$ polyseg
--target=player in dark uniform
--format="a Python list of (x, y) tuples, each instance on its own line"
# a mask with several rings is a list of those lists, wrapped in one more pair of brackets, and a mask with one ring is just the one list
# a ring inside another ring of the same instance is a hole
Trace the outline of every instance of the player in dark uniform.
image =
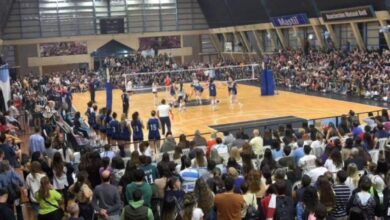
[(184, 85), (182, 79), (179, 80), (178, 96), (178, 100), (177, 100), (179, 107), (179, 111), (185, 110), (185, 100), (186, 102), (185, 98), (186, 94), (185, 95)]
[(213, 78), (210, 78), (208, 88), (209, 86), (209, 91), (210, 101), (213, 109), (214, 111), (217, 103), (216, 96), (217, 96), (216, 85)]
[(121, 96), (122, 100), (123, 112), (124, 115), (125, 113), (127, 119), (128, 115), (130, 101), (130, 98), (125, 89), (124, 89), (122, 94)]
[(133, 131), (133, 138), (134, 146), (134, 150), (138, 150), (138, 147), (140, 143), (144, 140), (143, 134), (143, 130), (144, 126), (142, 122), (139, 118), (139, 114), (138, 112), (134, 112), (132, 115), (131, 127)]
[(160, 127), (160, 122), (158, 118), (156, 116), (156, 111), (153, 110), (151, 113), (151, 117), (148, 121), (147, 126), (148, 132), (149, 130), (148, 138), (150, 145), (151, 149), (152, 147), (153, 153), (154, 155), (158, 155), (160, 146), (160, 140), (161, 138), (159, 130), (161, 126)]

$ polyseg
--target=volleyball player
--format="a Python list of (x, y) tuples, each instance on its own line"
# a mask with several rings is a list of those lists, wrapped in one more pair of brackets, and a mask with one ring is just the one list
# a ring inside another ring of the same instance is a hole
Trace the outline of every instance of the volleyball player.
[(158, 104), (158, 84), (156, 80), (154, 80), (152, 84), (152, 91), (154, 98), (154, 105), (157, 106)]
[(154, 156), (155, 155), (158, 155), (160, 146), (160, 140), (161, 138), (159, 130), (161, 126), (160, 127), (160, 122), (158, 118), (156, 116), (156, 112), (154, 109), (151, 113), (151, 117), (148, 121), (147, 126), (148, 131), (149, 131), (148, 137), (150, 145), (153, 151)]
[(229, 75), (227, 83), (228, 87), (228, 91), (230, 96), (230, 103), (233, 104), (237, 102), (237, 82), (232, 78), (234, 77), (230, 76)]
[(170, 101), (172, 106), (174, 106), (176, 99), (176, 88), (177, 90), (176, 86), (177, 82), (176, 81), (173, 83), (171, 83), (169, 91), (171, 101)]
[(142, 122), (139, 117), (139, 113), (138, 112), (134, 112), (132, 115), (131, 127), (133, 131), (133, 138), (134, 150), (138, 150), (138, 147), (140, 143), (144, 140), (143, 134), (143, 130), (144, 126)]
[(170, 86), (171, 88), (172, 81), (169, 75), (167, 75), (165, 79), (166, 92), (168, 92), (166, 93), (170, 92)]
[(202, 105), (202, 99), (201, 97), (204, 90), (199, 81), (197, 78), (195, 78), (193, 83), (192, 86), (194, 90), (195, 94), (196, 100), (198, 100), (199, 104)]
[(216, 96), (217, 96), (216, 85), (213, 78), (210, 78), (209, 81), (209, 86), (208, 84), (209, 90), (210, 101), (213, 109), (214, 111), (217, 103)]
[(185, 97), (186, 93), (185, 95), (183, 80), (181, 78), (179, 81), (178, 96), (178, 100), (177, 100), (179, 107), (179, 111), (185, 110)]
[(126, 118), (128, 117), (129, 105), (130, 104), (129, 101), (129, 95), (127, 94), (125, 89), (123, 89), (123, 92), (121, 96), (123, 109), (123, 114), (127, 115), (126, 116)]

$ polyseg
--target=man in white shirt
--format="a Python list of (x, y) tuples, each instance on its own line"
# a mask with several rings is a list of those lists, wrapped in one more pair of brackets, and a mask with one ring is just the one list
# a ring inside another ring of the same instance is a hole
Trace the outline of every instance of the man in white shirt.
[(251, 139), (249, 143), (252, 147), (253, 152), (257, 155), (258, 158), (263, 156), (264, 152), (263, 143), (263, 139), (260, 135), (260, 133), (258, 129), (254, 129), (253, 132), (254, 137)]
[(172, 116), (172, 111), (170, 105), (166, 104), (166, 100), (164, 99), (162, 99), (161, 103), (157, 108), (157, 115), (159, 119), (161, 124), (163, 136), (164, 135), (166, 134), (165, 129), (166, 126), (167, 128), (167, 132), (171, 132), (171, 123), (169, 115), (171, 114)]
[(299, 159), (298, 163), (298, 167), (300, 167), (303, 171), (304, 175), (305, 174), (316, 167), (315, 160), (316, 162), (316, 156), (310, 154), (311, 150), (311, 148), (309, 145), (305, 145), (304, 147), (304, 151), (305, 155), (301, 158)]
[(311, 179), (311, 183), (312, 185), (316, 184), (318, 177), (325, 174), (325, 173), (329, 171), (324, 167), (322, 165), (322, 161), (319, 159), (315, 159), (316, 167), (307, 172), (306, 175), (308, 175)]
[(314, 155), (319, 159), (324, 152), (325, 148), (325, 143), (323, 137), (323, 135), (319, 133), (317, 133), (316, 136), (316, 140), (311, 143), (312, 153)]
[(224, 162), (224, 164), (226, 164), (229, 158), (229, 155), (228, 146), (222, 143), (222, 139), (218, 137), (216, 139), (216, 143), (217, 143), (213, 148), (217, 149), (219, 155), (223, 158)]

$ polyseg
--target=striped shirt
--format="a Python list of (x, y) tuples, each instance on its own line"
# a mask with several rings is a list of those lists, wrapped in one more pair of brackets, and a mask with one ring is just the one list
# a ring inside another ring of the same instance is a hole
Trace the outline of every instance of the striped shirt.
[(346, 206), (351, 195), (351, 190), (347, 185), (343, 184), (336, 184), (338, 185), (334, 185), (333, 190), (334, 188), (336, 202), (336, 206), (333, 211), (332, 214), (332, 216), (336, 218), (343, 217), (347, 216)]
[(192, 192), (194, 191), (196, 181), (200, 178), (201, 175), (200, 174), (198, 169), (188, 168), (185, 169), (180, 172), (180, 175), (183, 180), (182, 187), (182, 188), (185, 193)]

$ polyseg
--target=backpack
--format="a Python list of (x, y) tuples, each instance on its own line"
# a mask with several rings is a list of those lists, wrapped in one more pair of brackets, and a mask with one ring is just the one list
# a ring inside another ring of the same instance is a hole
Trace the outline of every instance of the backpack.
[(277, 196), (276, 201), (276, 208), (274, 220), (289, 220), (294, 219), (294, 205), (293, 201), (290, 197), (286, 196)]
[(259, 210), (254, 207), (253, 204), (255, 200), (255, 196), (253, 194), (252, 203), (248, 206), (246, 214), (244, 219), (247, 220), (256, 220), (260, 219), (260, 214)]

